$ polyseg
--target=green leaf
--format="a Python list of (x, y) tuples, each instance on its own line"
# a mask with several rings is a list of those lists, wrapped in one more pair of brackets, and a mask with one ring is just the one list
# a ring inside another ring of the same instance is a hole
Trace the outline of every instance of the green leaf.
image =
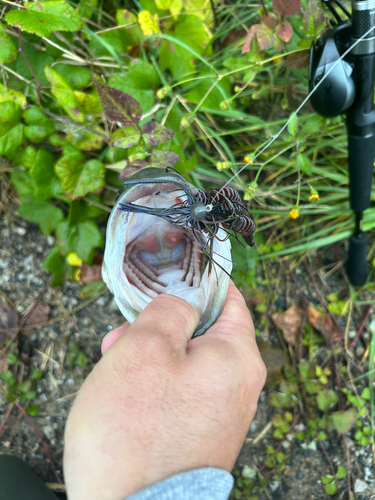
[(105, 185), (105, 168), (103, 163), (96, 159), (92, 159), (84, 164), (84, 155), (72, 146), (69, 145), (64, 148), (63, 155), (55, 166), (56, 175), (61, 179), (64, 190), (69, 197), (73, 199), (84, 196), (88, 193), (97, 191)]
[(370, 391), (369, 387), (365, 387), (362, 392), (361, 394), (361, 398), (365, 399), (366, 400), (370, 400)]
[(65, 277), (68, 267), (65, 258), (62, 256), (58, 247), (53, 247), (42, 264), (42, 268), (52, 274), (51, 286), (59, 286), (64, 283)]
[(19, 27), (24, 31), (38, 35), (42, 37), (48, 37), (53, 31), (76, 31), (80, 29), (82, 25), (80, 18), (72, 7), (64, 1), (58, 0), (49, 0), (45, 1), (28, 2), (22, 5), (28, 10), (12, 10), (4, 17), (8, 24)]
[(56, 229), (59, 223), (64, 217), (63, 211), (59, 208), (47, 202), (33, 199), (26, 195), (22, 195), (21, 198), (22, 205), (20, 207), (18, 212), (20, 216), (32, 222), (38, 223), (43, 234), (47, 235)]
[(52, 85), (52, 89), (51, 91), (58, 103), (70, 117), (73, 120), (79, 123), (84, 123), (84, 115), (80, 109), (79, 102), (72, 89), (61, 75), (52, 69), (48, 66), (46, 66), (45, 71), (45, 75), (48, 80)]
[(89, 85), (92, 79), (92, 72), (86, 67), (60, 63), (54, 66), (55, 71), (60, 74), (71, 88), (75, 90), (78, 90)]
[(346, 477), (347, 477), (347, 470), (343, 466), (339, 465), (337, 470), (336, 477), (338, 479), (342, 479)]
[(338, 401), (338, 397), (335, 391), (330, 389), (325, 389), (327, 390), (322, 390), (317, 396), (316, 398), (318, 407), (321, 411), (325, 411), (329, 409)]
[(78, 225), (78, 239), (76, 247), (76, 253), (81, 257), (83, 261), (87, 263), (91, 263), (94, 253), (95, 248), (102, 246), (104, 242), (101, 234), (99, 229), (97, 225), (94, 221), (88, 221)]
[(24, 125), (20, 123), (14, 126), (10, 130), (0, 137), (0, 156), (7, 156), (13, 154), (18, 147), (21, 146), (24, 141)]
[(13, 377), (12, 372), (9, 370), (7, 370), (1, 373), (1, 379), (5, 382), (9, 382)]
[(102, 280), (100, 280), (89, 283), (82, 288), (80, 292), (80, 297), (83, 298), (87, 298), (91, 296), (100, 294), (104, 292), (106, 288), (106, 286)]
[(6, 101), (1, 103), (0, 104), (0, 136), (6, 133), (17, 124), (21, 121), (22, 114), (22, 110), (20, 106), (16, 102), (10, 101)]
[(334, 479), (334, 476), (330, 475), (325, 475), (321, 477), (322, 482), (323, 484), (327, 484), (331, 483)]
[(39, 200), (46, 200), (59, 195), (62, 194), (62, 187), (60, 179), (55, 174), (54, 168), (55, 158), (51, 152), (42, 148), (37, 152), (32, 168), (31, 166), (30, 174), (35, 181), (36, 185), (36, 189), (34, 195), (35, 198)]
[(47, 136), (53, 133), (55, 127), (53, 121), (46, 117), (44, 113), (40, 109), (36, 107), (31, 107), (26, 110), (24, 114), (24, 119), (28, 126), (25, 127), (24, 132), (27, 139), (34, 143), (42, 142)]
[(203, 55), (209, 56), (212, 51), (209, 45), (211, 39), (211, 35), (204, 23), (194, 15), (188, 15), (183, 17), (181, 21), (177, 23), (173, 31), (168, 32), (169, 37), (173, 40), (165, 40), (160, 50), (160, 64), (163, 70), (169, 69), (175, 79), (192, 72), (196, 69), (197, 55), (200, 57)]
[(161, 168), (174, 167), (177, 162), (178, 162), (180, 158), (177, 154), (170, 151), (156, 150), (150, 156), (149, 161), (151, 165), (148, 166)]
[(142, 115), (142, 109), (138, 101), (137, 101), (127, 93), (108, 86), (103, 85), (95, 80), (95, 85), (97, 89), (104, 112), (109, 121), (119, 123), (124, 127), (133, 125), (137, 125)]
[(131, 126), (118, 130), (111, 135), (110, 139), (113, 146), (118, 148), (127, 149), (138, 144), (140, 139), (141, 135), (136, 127)]
[(0, 23), (0, 64), (12, 63), (17, 59), (18, 51), (11, 37), (4, 33), (5, 27), (4, 25)]
[(335, 481), (333, 481), (333, 482), (324, 486), (324, 488), (325, 492), (329, 495), (333, 495), (337, 493), (338, 489), (337, 485)]
[(40, 410), (40, 406), (36, 404), (29, 407), (25, 409), (27, 410), (25, 410), (29, 415), (33, 416), (37, 416), (39, 414)]
[(154, 66), (149, 63), (144, 61), (140, 59), (133, 59), (129, 65), (128, 70), (125, 76), (132, 82), (132, 86), (137, 89), (142, 90), (150, 90), (151, 88), (156, 89), (161, 83), (159, 75)]
[(95, 12), (96, 12), (96, 8), (98, 5), (98, 0), (83, 0), (79, 2), (77, 11), (80, 18), (83, 19), (90, 19)]
[(302, 154), (298, 154), (297, 159), (299, 167), (303, 173), (304, 173), (307, 175), (311, 175), (311, 165), (310, 161), (306, 155)]
[(292, 113), (292, 114), (289, 119), (290, 120), (287, 127), (288, 131), (291, 136), (296, 137), (298, 128), (298, 119), (296, 114)]
[(127, 32), (131, 38), (133, 43), (138, 44), (144, 40), (144, 36), (142, 31), (138, 23), (138, 19), (136, 15), (128, 10), (124, 9), (120, 9), (116, 11), (116, 21), (118, 26), (125, 26)]
[(22, 171), (16, 171), (11, 173), (11, 180), (14, 185), (20, 194), (28, 195), (32, 196), (36, 188), (35, 180), (30, 176), (28, 172)]
[(79, 103), (80, 107), (84, 114), (102, 114), (102, 109), (99, 97), (95, 88), (90, 92), (74, 91), (74, 95)]
[(331, 421), (335, 429), (340, 433), (344, 434), (348, 433), (355, 423), (357, 419), (356, 412), (352, 409), (345, 411), (340, 411), (332, 413), (331, 417)]
[(85, 222), (79, 223), (72, 227), (69, 225), (68, 221), (62, 221), (59, 225), (57, 229), (56, 235), (59, 247), (64, 254), (75, 252), (79, 255), (86, 264), (91, 264), (94, 254), (94, 249), (103, 245), (103, 239), (96, 223), (90, 220)]
[(99, 126), (94, 124), (90, 127), (90, 131), (82, 127), (78, 128), (71, 133), (67, 135), (65, 140), (70, 143), (74, 146), (81, 151), (93, 151), (102, 149), (105, 143), (109, 141), (105, 139), (106, 135), (105, 131)]
[(16, 90), (9, 88), (5, 87), (4, 85), (0, 83), (0, 103), (2, 103), (6, 101), (12, 101), (18, 104), (21, 108), (25, 107), (27, 103), (26, 99), (22, 93)]
[(162, 144), (166, 142), (171, 139), (174, 135), (174, 133), (165, 127), (158, 123), (154, 121), (150, 121), (144, 125), (142, 130), (144, 139), (148, 145), (154, 146)]
[(17, 153), (14, 159), (14, 162), (26, 168), (26, 169), (30, 169), (34, 164), (36, 156), (37, 153), (35, 148), (33, 146), (29, 145), (25, 147), (20, 149)]

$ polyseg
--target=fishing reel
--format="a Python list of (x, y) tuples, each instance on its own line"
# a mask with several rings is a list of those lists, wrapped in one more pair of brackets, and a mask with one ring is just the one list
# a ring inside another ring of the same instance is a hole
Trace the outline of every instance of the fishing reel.
[[(316, 113), (328, 118), (346, 114), (346, 123), (348, 138), (348, 157), (350, 189), (350, 205), (355, 214), (355, 230), (349, 241), (349, 252), (346, 268), (351, 283), (356, 286), (363, 285), (367, 278), (367, 234), (361, 230), (363, 211), (369, 209), (375, 151), (375, 118), (374, 103), (375, 65), (375, 0), (352, 0), (352, 14), (337, 0), (322, 0), (336, 19), (330, 23), (332, 28), (326, 31), (322, 37), (311, 47), (309, 71), (309, 89), (312, 93), (310, 101)], [(333, 3), (343, 11), (347, 18), (343, 21), (332, 4)]]

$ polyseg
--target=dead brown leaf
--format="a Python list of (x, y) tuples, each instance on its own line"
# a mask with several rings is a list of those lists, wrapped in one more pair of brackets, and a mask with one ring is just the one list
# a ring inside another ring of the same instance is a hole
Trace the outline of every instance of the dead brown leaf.
[(271, 315), (271, 318), (277, 327), (282, 331), (284, 338), (289, 344), (294, 345), (298, 345), (298, 339), (305, 313), (303, 308), (294, 303), (292, 306), (288, 308), (285, 312), (281, 313), (275, 313)]
[(317, 310), (312, 307), (309, 307), (308, 312), (308, 322), (317, 330), (322, 334), (328, 344), (333, 340), (336, 342), (340, 341), (343, 337), (343, 333), (337, 326), (330, 315), (325, 316)]
[(6, 340), (12, 338), (14, 334), (18, 324), (18, 315), (13, 306), (10, 300), (4, 295), (0, 293), (0, 346), (2, 346)]
[(94, 264), (90, 266), (84, 264), (81, 266), (80, 281), (83, 284), (87, 284), (92, 282), (97, 281), (102, 279), (101, 272), (101, 268), (102, 266), (98, 264)]
[(51, 308), (47, 303), (42, 302), (38, 302), (38, 303), (32, 306), (29, 313), (27, 312), (25, 316), (25, 320), (21, 330), (22, 335), (30, 335), (32, 329), (38, 326), (45, 324), (48, 320)]

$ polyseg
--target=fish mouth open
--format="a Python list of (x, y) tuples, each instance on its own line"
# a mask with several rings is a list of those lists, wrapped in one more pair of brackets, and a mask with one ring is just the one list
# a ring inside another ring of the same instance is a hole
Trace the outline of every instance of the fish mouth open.
[[(105, 282), (114, 295), (116, 302), (124, 317), (132, 323), (141, 312), (158, 294), (165, 293), (178, 296), (197, 308), (203, 313), (193, 337), (203, 334), (216, 320), (222, 309), (225, 299), (232, 265), (229, 240), (225, 238), (226, 234), (222, 229), (218, 230), (219, 239), (214, 239), (212, 243), (213, 256), (218, 265), (213, 264), (212, 269), (204, 257), (206, 252), (204, 240), (209, 238), (202, 232), (203, 241), (195, 236), (192, 230), (186, 227), (179, 227), (160, 217), (148, 214), (125, 211), (120, 206), (127, 203), (155, 209), (168, 209), (186, 200), (186, 192), (176, 187), (176, 183), (170, 184), (170, 179), (182, 182), (179, 177), (154, 168), (144, 170), (152, 171), (150, 176), (156, 176), (158, 183), (149, 178), (141, 185), (135, 183), (128, 185), (120, 192), (115, 206), (108, 221), (106, 244), (102, 273)], [(188, 183), (189, 189), (197, 189)]]
[(128, 243), (125, 253), (123, 268), (129, 282), (151, 298), (155, 298), (158, 294), (169, 293), (191, 287), (199, 287), (203, 260), (203, 253), (197, 240), (185, 229), (180, 229), (167, 222), (152, 216), (144, 215), (140, 217), (152, 217), (149, 227)]

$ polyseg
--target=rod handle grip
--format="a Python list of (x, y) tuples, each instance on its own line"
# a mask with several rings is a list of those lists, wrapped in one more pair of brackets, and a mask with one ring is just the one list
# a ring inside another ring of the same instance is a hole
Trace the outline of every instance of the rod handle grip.
[(359, 233), (361, 234), (351, 236), (349, 240), (349, 246), (348, 259), (346, 265), (346, 271), (350, 281), (353, 286), (362, 286), (366, 282), (367, 276), (367, 261), (368, 239), (366, 233)]

